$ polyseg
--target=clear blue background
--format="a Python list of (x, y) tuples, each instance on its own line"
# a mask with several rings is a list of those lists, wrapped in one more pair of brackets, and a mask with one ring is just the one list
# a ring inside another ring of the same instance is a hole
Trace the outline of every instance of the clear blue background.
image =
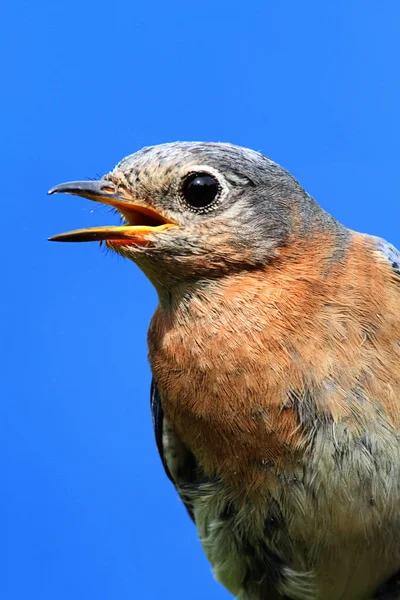
[(46, 190), (58, 182), (102, 175), (122, 157), (146, 145), (177, 140), (229, 141), (260, 150), (290, 170), (326, 209), (351, 228), (384, 236), (400, 247), (398, 220), (400, 146), (399, 94), (400, 6), (398, 0), (273, 1), (169, 2), (162, 0), (79, 1), (7, 0), (2, 5), (0, 48), (2, 57), (0, 107), (1, 131), (1, 296), (2, 390), (0, 423), (1, 517), (0, 597), (5, 600), (229, 599), (229, 595), (213, 580), (193, 528), (162, 470), (153, 440), (148, 395), (150, 375), (146, 357), (146, 330), (157, 301), (153, 289), (134, 265), (99, 250), (96, 244), (67, 245), (46, 243), (47, 236), (70, 228), (117, 223), (107, 211), (79, 197), (46, 197)]

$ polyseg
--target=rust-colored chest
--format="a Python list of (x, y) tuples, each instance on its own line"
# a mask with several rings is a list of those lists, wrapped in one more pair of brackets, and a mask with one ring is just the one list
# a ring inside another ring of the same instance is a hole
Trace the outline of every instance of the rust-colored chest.
[(255, 483), (258, 478), (300, 462), (309, 445), (312, 420), (321, 417), (336, 422), (347, 418), (350, 427), (361, 428), (373, 418), (378, 405), (393, 423), (398, 427), (400, 384), (398, 374), (400, 328), (395, 311), (400, 308), (399, 295), (388, 266), (373, 259), (361, 236), (355, 235), (346, 260), (327, 271), (323, 260), (326, 249), (319, 246), (308, 248), (308, 253), (290, 251), (290, 261), (284, 252), (279, 262), (262, 271), (242, 273), (195, 289), (171, 310), (157, 309), (149, 331), (149, 355), (153, 373), (160, 391), (166, 417), (208, 475), (217, 475), (231, 481), (244, 478)]

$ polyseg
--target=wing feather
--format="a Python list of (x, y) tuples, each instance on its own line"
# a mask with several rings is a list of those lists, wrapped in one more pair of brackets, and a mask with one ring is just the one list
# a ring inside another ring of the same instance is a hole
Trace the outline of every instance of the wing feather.
[(198, 471), (198, 467), (194, 456), (178, 438), (173, 428), (165, 418), (160, 394), (154, 378), (151, 384), (151, 389), (150, 402), (156, 443), (165, 472), (175, 487), (191, 518), (194, 522), (193, 508), (188, 496), (182, 491), (182, 487), (188, 486), (196, 482)]

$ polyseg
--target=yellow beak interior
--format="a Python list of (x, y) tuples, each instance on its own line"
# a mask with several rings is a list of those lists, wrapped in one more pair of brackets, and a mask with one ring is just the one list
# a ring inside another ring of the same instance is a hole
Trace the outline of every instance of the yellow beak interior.
[(99, 181), (81, 181), (61, 184), (51, 189), (48, 194), (65, 193), (81, 196), (97, 202), (111, 206), (119, 211), (127, 222), (120, 226), (106, 226), (80, 229), (58, 234), (49, 238), (50, 241), (73, 242), (101, 241), (106, 240), (118, 243), (137, 243), (142, 242), (146, 234), (165, 230), (177, 224), (148, 205), (131, 201), (121, 195), (111, 182), (101, 180)]

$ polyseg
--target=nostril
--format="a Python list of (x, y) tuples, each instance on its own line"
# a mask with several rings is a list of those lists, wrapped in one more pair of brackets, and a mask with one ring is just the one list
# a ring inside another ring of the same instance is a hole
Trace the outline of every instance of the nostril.
[(116, 190), (113, 186), (107, 185), (105, 185), (101, 187), (101, 189), (102, 191), (108, 193), (113, 194), (117, 191)]

